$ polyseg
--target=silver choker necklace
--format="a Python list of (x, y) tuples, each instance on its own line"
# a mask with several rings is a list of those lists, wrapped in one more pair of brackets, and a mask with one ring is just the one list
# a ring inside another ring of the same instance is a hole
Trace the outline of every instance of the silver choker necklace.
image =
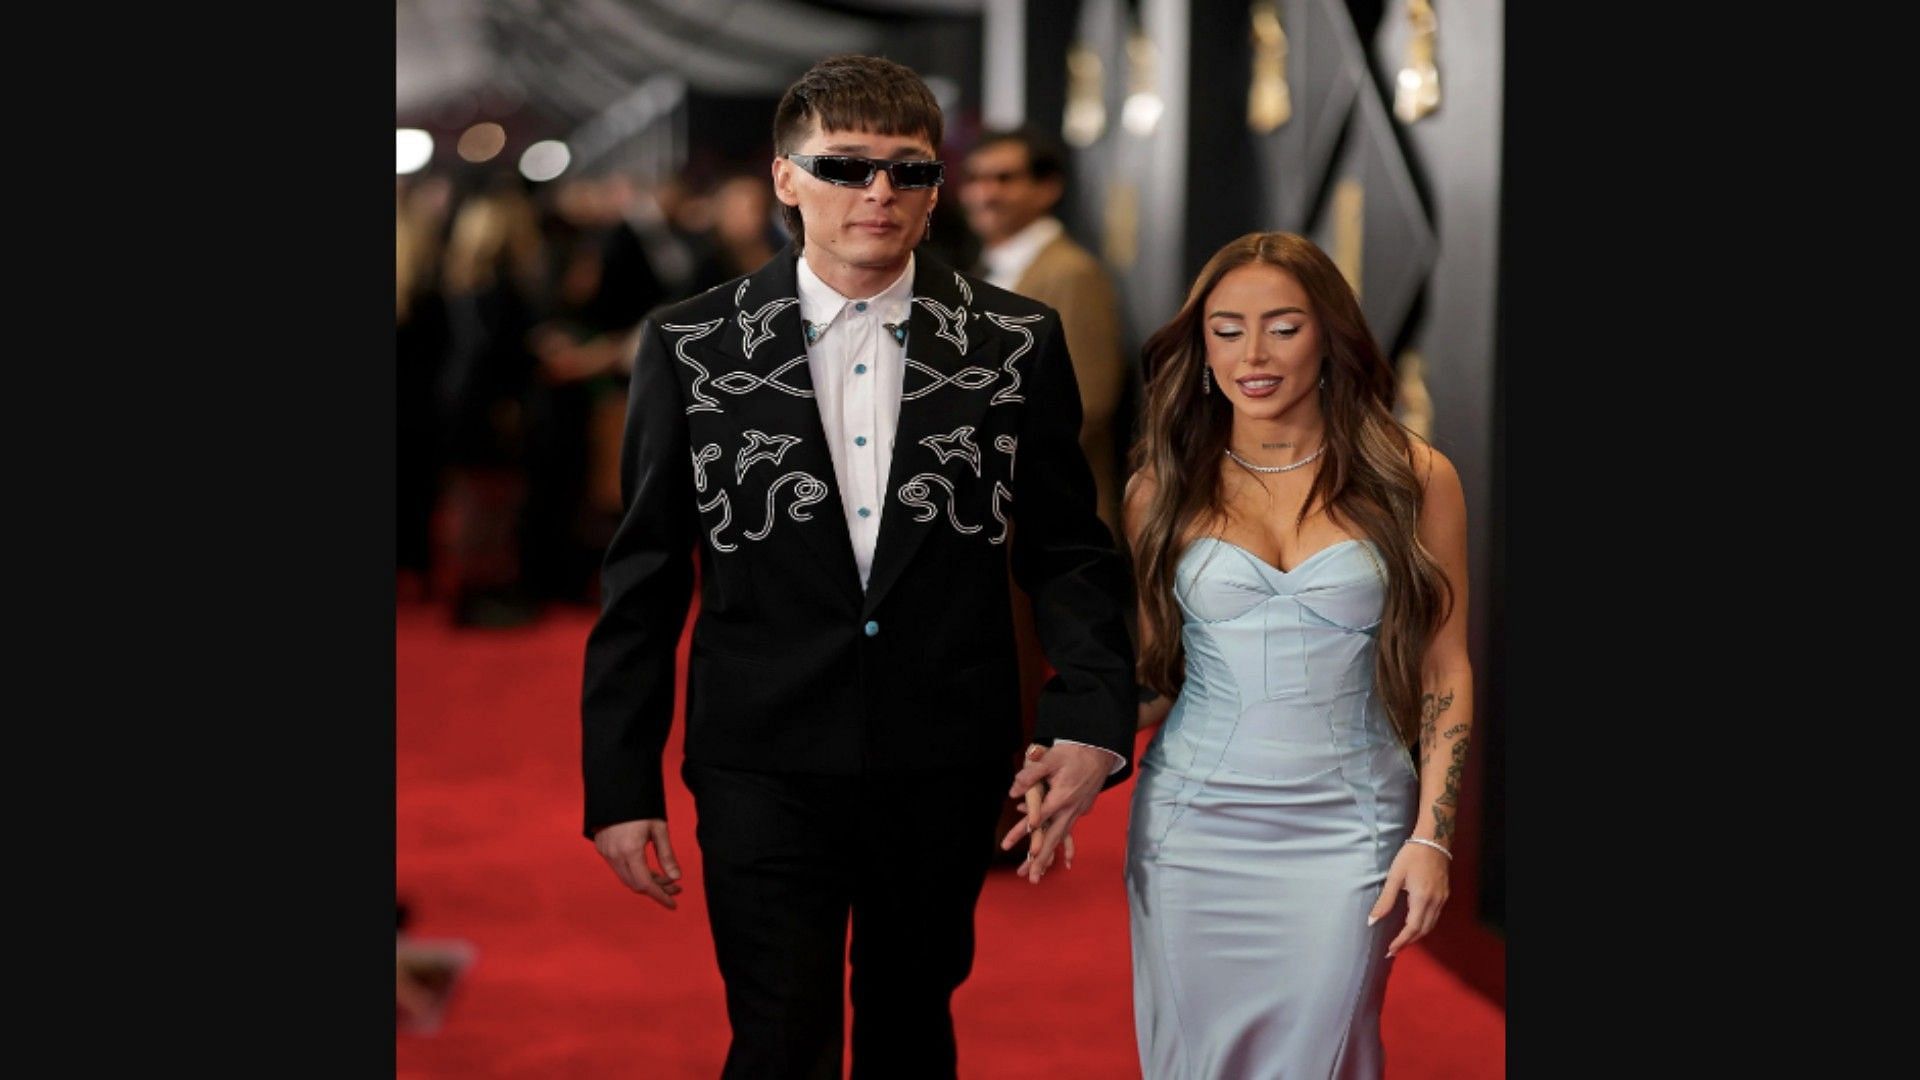
[(1225, 454), (1235, 462), (1255, 472), (1271, 474), (1288, 472), (1305, 466), (1316, 460), (1325, 451), (1326, 445), (1323, 441), (1323, 445), (1312, 454), (1291, 464), (1279, 466), (1262, 466), (1242, 458), (1229, 447), (1225, 448)]

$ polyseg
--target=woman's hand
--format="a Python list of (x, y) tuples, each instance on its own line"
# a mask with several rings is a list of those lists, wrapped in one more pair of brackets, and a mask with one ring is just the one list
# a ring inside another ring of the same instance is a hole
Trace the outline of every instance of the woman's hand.
[(1028, 877), (1036, 884), (1055, 862), (1055, 856), (1063, 853), (1067, 867), (1071, 868), (1074, 855), (1074, 843), (1071, 834), (1065, 836), (1055, 852), (1048, 855), (1045, 863), (1035, 868), (1034, 861), (1036, 856), (1044, 847), (1047, 830), (1043, 827), (1035, 827), (1031, 824), (1037, 821), (1047, 785), (1044, 781), (1029, 788), (1025, 795), (1027, 821), (1031, 830), (1029, 838), (1029, 850), (1026, 858), (1016, 871), (1017, 877)]
[(1450, 860), (1440, 852), (1420, 844), (1406, 843), (1396, 856), (1391, 865), (1380, 895), (1369, 915), (1368, 926), (1372, 925), (1391, 911), (1402, 888), (1408, 894), (1408, 915), (1401, 932), (1390, 944), (1386, 956), (1391, 958), (1402, 948), (1426, 936), (1437, 922), (1450, 892), (1449, 881)]

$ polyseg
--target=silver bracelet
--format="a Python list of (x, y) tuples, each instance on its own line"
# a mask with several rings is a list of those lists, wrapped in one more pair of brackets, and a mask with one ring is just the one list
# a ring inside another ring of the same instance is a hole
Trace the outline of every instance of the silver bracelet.
[(1405, 842), (1411, 844), (1417, 844), (1432, 848), (1438, 851), (1451, 861), (1453, 857), (1452, 853), (1444, 846), (1435, 841), (1410, 836)]

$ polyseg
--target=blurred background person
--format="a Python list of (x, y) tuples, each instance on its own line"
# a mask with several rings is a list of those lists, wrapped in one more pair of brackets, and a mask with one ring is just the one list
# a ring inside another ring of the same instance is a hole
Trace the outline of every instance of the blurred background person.
[(448, 346), (449, 328), (439, 283), (443, 245), (451, 204), (451, 182), (444, 176), (399, 177), (396, 187), (396, 493), (397, 509), (396, 565), (402, 598), (423, 599), (431, 596), (434, 565), (431, 521), (440, 490), (441, 434), (434, 394)]
[(991, 129), (983, 133), (965, 160), (960, 198), (970, 226), (983, 242), (977, 269), (989, 282), (1053, 306), (1061, 316), (1082, 400), (1081, 442), (1098, 488), (1097, 514), (1118, 538), (1119, 534), (1120, 455), (1115, 444), (1116, 414), (1127, 383), (1128, 363), (1122, 349), (1118, 299), (1111, 275), (1097, 257), (1071, 238), (1053, 212), (1066, 190), (1066, 157), (1056, 142), (1030, 125), (1015, 129)]
[(446, 498), (449, 523), (453, 619), (460, 625), (515, 625), (534, 615), (521, 579), (518, 528), (526, 488), (524, 399), (536, 362), (527, 338), (541, 317), (546, 289), (545, 247), (534, 202), (515, 178), (501, 176), (468, 198), (455, 212), (443, 273), (450, 334), (449, 348), (441, 383), (448, 470)]
[[(977, 272), (982, 244), (981, 239), (969, 223), (967, 214), (956, 197), (937, 202), (932, 212), (932, 227), (918, 249), (932, 257), (954, 267), (966, 268), (971, 272)], [(950, 184), (959, 170), (949, 169)], [(954, 157), (943, 150), (943, 157), (951, 161)]]
[(786, 235), (778, 224), (771, 181), (765, 173), (750, 173), (742, 169), (729, 171), (715, 185), (707, 200), (711, 223), (702, 255), (695, 271), (692, 292), (697, 293), (764, 267), (786, 243)]
[(575, 177), (559, 183), (543, 228), (551, 254), (548, 309), (528, 337), (538, 362), (526, 393), (526, 498), (521, 516), (522, 570), (526, 593), (533, 602), (589, 603), (596, 595), (598, 562), (618, 518), (617, 443), (635, 334), (644, 315), (666, 296), (645, 245), (623, 214), (614, 185), (600, 177)]
[(627, 170), (613, 170), (605, 179), (607, 200), (642, 246), (662, 295), (662, 303), (691, 296), (694, 259), (691, 237), (684, 236), (674, 226), (669, 210), (670, 203), (681, 196), (684, 186), (676, 175), (664, 177), (657, 183), (649, 183)]

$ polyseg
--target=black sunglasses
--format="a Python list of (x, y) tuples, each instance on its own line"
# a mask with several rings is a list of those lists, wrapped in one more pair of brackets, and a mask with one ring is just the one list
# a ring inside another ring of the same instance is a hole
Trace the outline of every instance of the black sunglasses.
[(841, 186), (868, 187), (880, 169), (886, 170), (893, 188), (900, 190), (939, 187), (944, 181), (944, 163), (937, 160), (883, 160), (857, 156), (788, 154), (786, 158), (821, 180)]

